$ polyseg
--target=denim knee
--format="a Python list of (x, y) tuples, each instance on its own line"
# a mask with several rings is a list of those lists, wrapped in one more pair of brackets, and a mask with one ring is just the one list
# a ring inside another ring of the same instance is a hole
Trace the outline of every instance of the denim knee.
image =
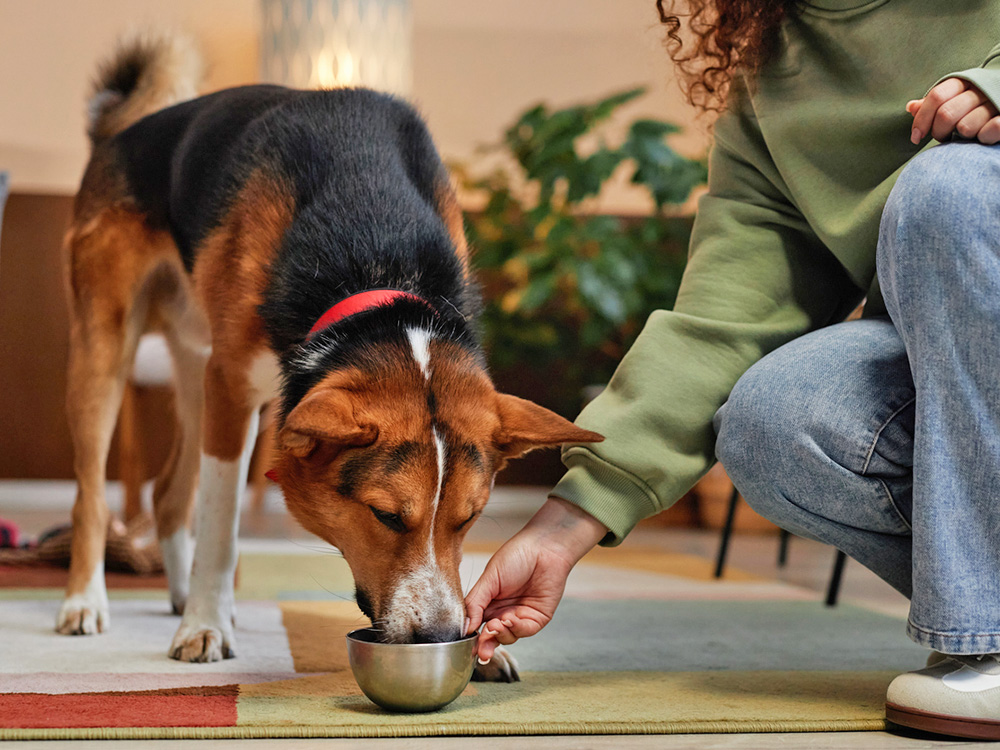
[(785, 464), (789, 456), (796, 453), (791, 444), (803, 438), (799, 421), (789, 414), (787, 419), (779, 414), (782, 407), (776, 402), (775, 394), (782, 392), (766, 362), (754, 366), (738, 381), (725, 404), (716, 413), (714, 424), (717, 433), (716, 456), (745, 499), (757, 512), (775, 522), (781, 524), (785, 507), (790, 505), (778, 487), (778, 478), (784, 475), (788, 468)]
[(995, 191), (987, 186), (1000, 184), (1000, 149), (975, 143), (954, 142), (937, 146), (915, 156), (901, 172), (888, 198), (882, 216), (877, 253), (878, 274), (881, 287), (897, 299), (918, 300), (930, 285), (945, 283), (968, 259), (955, 249), (969, 243), (963, 242), (985, 222), (995, 222), (997, 214)]

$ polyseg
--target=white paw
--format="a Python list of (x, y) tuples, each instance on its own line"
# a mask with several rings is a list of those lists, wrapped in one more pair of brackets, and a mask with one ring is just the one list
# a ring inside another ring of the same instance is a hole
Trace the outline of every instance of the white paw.
[(104, 632), (110, 624), (108, 601), (106, 595), (101, 596), (92, 591), (83, 594), (73, 595), (65, 599), (61, 606), (57, 620), (56, 631), (61, 634), (72, 635), (94, 634)]
[(220, 612), (208, 617), (200, 617), (190, 610), (185, 615), (174, 637), (168, 655), (174, 659), (191, 662), (213, 662), (228, 658), (232, 658), (236, 655), (233, 631), (233, 617), (231, 612), (224, 614)]
[(82, 592), (68, 595), (62, 603), (57, 620), (56, 631), (61, 634), (72, 635), (95, 634), (105, 631), (110, 625), (109, 608), (104, 576), (104, 566), (102, 561), (96, 565), (86, 586)]
[(516, 682), (520, 680), (517, 663), (513, 656), (502, 646), (498, 646), (489, 662), (485, 665), (477, 663), (472, 679), (476, 681), (499, 682)]

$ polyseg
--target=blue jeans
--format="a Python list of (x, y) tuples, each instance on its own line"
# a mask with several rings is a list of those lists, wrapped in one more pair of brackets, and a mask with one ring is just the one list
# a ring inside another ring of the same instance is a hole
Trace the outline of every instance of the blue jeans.
[(848, 322), (812, 332), (770, 353), (746, 372), (716, 416), (717, 455), (748, 503), (760, 513), (793, 533), (837, 546), (911, 599), (907, 633), (917, 643), (948, 654), (1000, 653), (1000, 190), (1000, 147), (951, 142), (916, 156), (901, 173), (884, 209), (877, 251), (877, 271), (889, 316)]

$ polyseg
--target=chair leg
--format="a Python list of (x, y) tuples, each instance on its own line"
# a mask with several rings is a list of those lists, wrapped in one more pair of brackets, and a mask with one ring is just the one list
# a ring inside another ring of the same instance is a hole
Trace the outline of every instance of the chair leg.
[(739, 491), (734, 485), (730, 499), (725, 522), (722, 531), (714, 573), (714, 578), (721, 578), (723, 573), (737, 505), (739, 498)]
[(827, 593), (825, 604), (831, 607), (837, 604), (844, 569), (847, 557), (844, 552), (837, 550), (833, 569)]
[(142, 513), (141, 492), (145, 472), (141, 430), (138, 423), (140, 410), (139, 402), (139, 389), (133, 382), (126, 382), (119, 417), (119, 472), (124, 492), (124, 519), (127, 523)]
[(779, 548), (777, 562), (778, 568), (784, 568), (787, 563), (789, 541), (791, 536), (790, 532), (784, 529), (779, 529)]

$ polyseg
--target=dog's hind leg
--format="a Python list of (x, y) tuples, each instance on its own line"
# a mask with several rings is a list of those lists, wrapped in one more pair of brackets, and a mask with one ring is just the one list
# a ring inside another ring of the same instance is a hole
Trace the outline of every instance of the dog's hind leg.
[(153, 501), (158, 539), (168, 580), (172, 609), (177, 614), (182, 614), (187, 599), (193, 552), (193, 541), (189, 530), (191, 510), (197, 486), (200, 454), (202, 414), (204, 403), (204, 373), (210, 345), (186, 337), (174, 327), (169, 327), (166, 334), (174, 365), (175, 377), (175, 402), (177, 421), (174, 442), (168, 460), (154, 484)]
[(121, 216), (95, 220), (90, 227), (71, 232), (68, 238), (71, 327), (67, 395), (67, 413), (74, 452), (74, 468), (79, 488), (72, 514), (73, 527), (70, 570), (66, 596), (58, 616), (56, 630), (64, 634), (90, 634), (104, 631), (109, 625), (108, 604), (104, 579), (104, 555), (109, 512), (105, 498), (105, 475), (108, 452), (122, 398), (125, 379), (145, 317), (145, 302), (135, 294), (140, 286), (128, 243), (133, 237)]

